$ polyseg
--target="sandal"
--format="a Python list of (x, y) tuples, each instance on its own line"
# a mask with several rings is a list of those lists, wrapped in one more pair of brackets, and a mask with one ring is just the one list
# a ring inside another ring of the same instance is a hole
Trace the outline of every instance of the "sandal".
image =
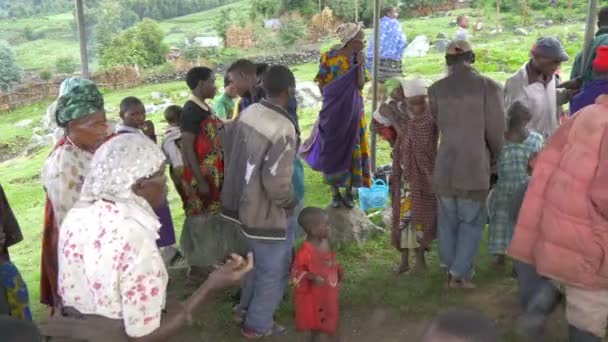
[(343, 200), (340, 194), (336, 194), (338, 195), (333, 195), (332, 198), (331, 207), (335, 209), (337, 209), (341, 207)]
[(270, 337), (283, 336), (287, 334), (287, 328), (276, 323), (274, 323), (272, 328), (268, 332), (264, 333), (258, 333), (252, 330), (245, 327), (241, 328), (241, 332), (242, 336), (246, 339), (262, 339), (266, 337)]
[(343, 202), (346, 208), (351, 209), (353, 209), (355, 206), (354, 197), (352, 193), (351, 192), (347, 192), (345, 198), (344, 196)]

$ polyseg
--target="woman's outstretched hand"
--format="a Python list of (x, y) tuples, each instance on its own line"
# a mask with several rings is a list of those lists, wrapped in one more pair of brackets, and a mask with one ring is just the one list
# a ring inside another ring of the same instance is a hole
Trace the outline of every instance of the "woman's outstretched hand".
[(253, 269), (253, 254), (249, 253), (246, 259), (236, 254), (232, 254), (227, 261), (227, 262), (211, 273), (207, 281), (210, 288), (215, 289), (220, 289), (238, 285), (245, 275)]

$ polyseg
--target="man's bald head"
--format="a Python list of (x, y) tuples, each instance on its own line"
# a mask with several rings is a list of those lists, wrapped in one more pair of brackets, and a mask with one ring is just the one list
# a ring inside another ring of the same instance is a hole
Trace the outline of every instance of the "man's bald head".
[(432, 321), (422, 338), (420, 342), (499, 342), (500, 340), (495, 323), (476, 312), (464, 310), (450, 310), (439, 315)]

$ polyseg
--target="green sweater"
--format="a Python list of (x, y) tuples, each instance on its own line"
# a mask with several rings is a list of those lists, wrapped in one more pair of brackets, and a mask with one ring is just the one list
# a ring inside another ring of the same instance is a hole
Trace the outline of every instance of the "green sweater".
[(594, 78), (592, 67), (592, 63), (596, 56), (596, 51), (599, 46), (608, 46), (608, 27), (601, 27), (596, 34), (591, 46), (590, 53), (584, 62), (584, 72), (581, 74), (582, 52), (577, 55), (573, 65), (570, 78), (574, 79), (582, 76), (584, 83), (593, 80)]

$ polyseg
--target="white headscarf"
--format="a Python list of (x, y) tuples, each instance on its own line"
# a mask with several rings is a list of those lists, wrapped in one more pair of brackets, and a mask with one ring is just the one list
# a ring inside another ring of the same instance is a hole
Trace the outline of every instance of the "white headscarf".
[(150, 139), (143, 135), (135, 134), (122, 134), (111, 139), (100, 147), (93, 156), (90, 167), (90, 171), (85, 180), (82, 191), (82, 200), (95, 200), (104, 199), (119, 202), (125, 202), (134, 201), (140, 204), (144, 204), (146, 200), (134, 194), (131, 187), (139, 180), (153, 175), (159, 171), (165, 162), (166, 158), (159, 147), (154, 144)]
[(418, 77), (416, 78), (402, 81), (402, 86), (406, 97), (422, 96), (427, 95), (427, 82)]

